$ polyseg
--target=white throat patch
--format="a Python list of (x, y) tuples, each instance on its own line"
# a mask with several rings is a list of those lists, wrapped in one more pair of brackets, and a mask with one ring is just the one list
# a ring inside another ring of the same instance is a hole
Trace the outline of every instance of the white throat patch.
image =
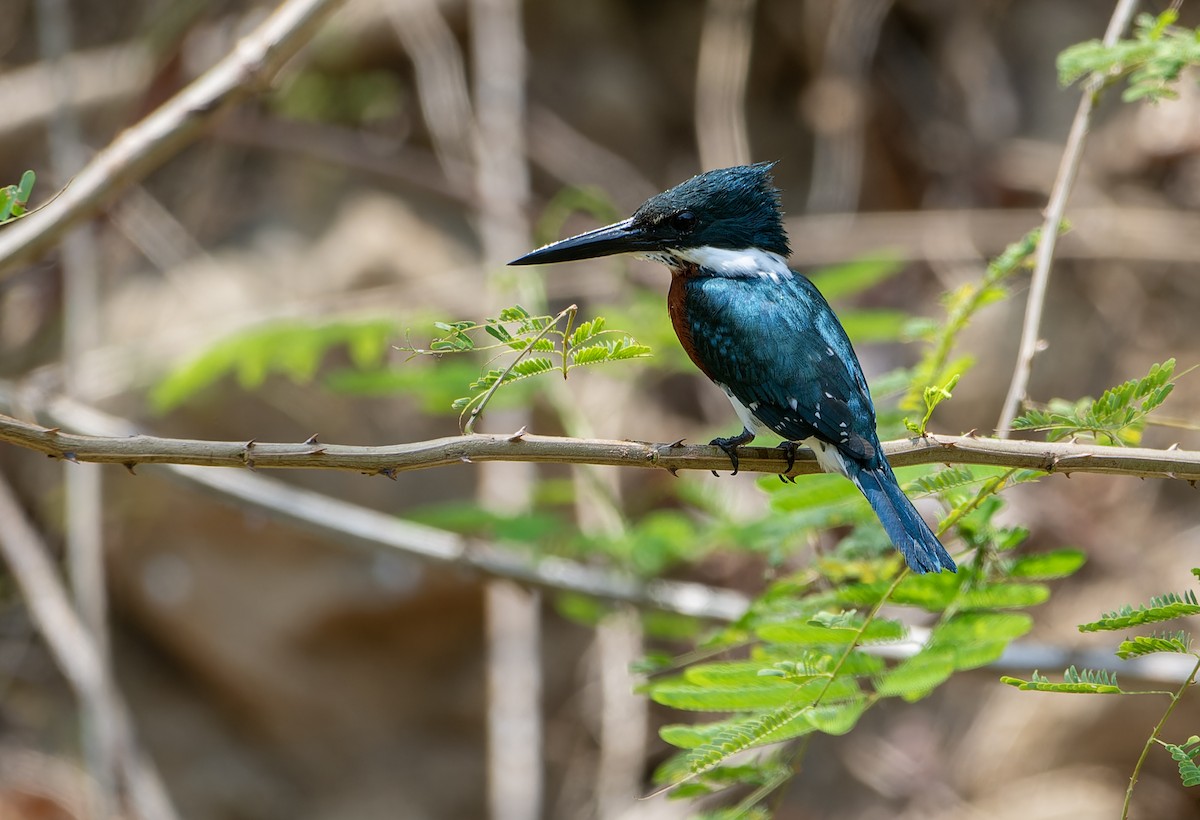
[(735, 250), (706, 246), (702, 247), (672, 250), (668, 252), (676, 258), (716, 272), (718, 275), (739, 278), (763, 277), (778, 283), (784, 278), (791, 278), (793, 274), (784, 258), (778, 254), (756, 248), (750, 248)]

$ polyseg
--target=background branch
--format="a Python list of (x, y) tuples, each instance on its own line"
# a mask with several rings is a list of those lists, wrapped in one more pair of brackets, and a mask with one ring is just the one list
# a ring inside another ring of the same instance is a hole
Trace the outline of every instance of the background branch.
[(288, 60), (311, 36), (324, 17), (338, 5), (340, 0), (287, 0), (255, 30), (241, 40), (221, 61), (140, 122), (122, 133), (92, 159), (58, 195), (37, 210), (0, 232), (0, 280), (54, 245), (67, 230), (95, 213), (124, 188), (146, 176), (196, 138), (225, 109), (262, 91)]
[[(1045, 214), (1031, 282), (1016, 365), (997, 425), (997, 433), (1000, 438), (1008, 438), (1012, 424), (1026, 395), (1034, 357), (1041, 346), (1040, 330), (1050, 272), (1060, 227), (1081, 161), (1094, 105), (1105, 81), (1105, 77), (1097, 76), (1090, 79), (1086, 84), (1069, 133), (1056, 179)], [(1108, 25), (1103, 41), (1105, 45), (1112, 46), (1126, 29), (1138, 5), (1137, 0), (1119, 0)]]
[(137, 748), (128, 709), (114, 686), (101, 648), (72, 605), (64, 585), (49, 558), (49, 549), (27, 518), (9, 484), (0, 478), (0, 519), (6, 523), (0, 530), (0, 552), (50, 653), (84, 709), (94, 719), (104, 719), (113, 747), (111, 751), (114, 774), (134, 816), (143, 820), (173, 820), (177, 815), (153, 765)]

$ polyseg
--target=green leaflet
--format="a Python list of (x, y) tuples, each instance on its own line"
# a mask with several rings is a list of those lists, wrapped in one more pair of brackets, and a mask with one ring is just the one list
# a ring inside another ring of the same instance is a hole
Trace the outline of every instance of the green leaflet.
[(1195, 31), (1174, 26), (1179, 14), (1173, 9), (1168, 9), (1157, 16), (1146, 14), (1137, 15), (1133, 38), (1120, 40), (1110, 46), (1099, 40), (1092, 40), (1071, 46), (1059, 55), (1057, 62), (1060, 83), (1068, 85), (1093, 74), (1106, 77), (1127, 76), (1130, 83), (1121, 96), (1127, 102), (1146, 100), (1153, 102), (1178, 97), (1175, 89), (1185, 68), (1200, 63), (1200, 39)]
[[(803, 644), (850, 644), (859, 634), (859, 626), (827, 626), (812, 620), (762, 624), (755, 632), (761, 639), (778, 643)], [(904, 626), (898, 621), (882, 619), (876, 619), (869, 623), (861, 638), (861, 643), (871, 643), (902, 640), (906, 634)]]
[(685, 675), (651, 683), (646, 688), (650, 696), (655, 702), (674, 708), (691, 711), (734, 712), (801, 706), (811, 704), (819, 695), (831, 699), (845, 699), (859, 694), (860, 690), (852, 679), (837, 678), (832, 681), (826, 676), (797, 683), (775, 676), (756, 676), (752, 679), (716, 687), (707, 682), (694, 682)]
[(1011, 641), (1028, 633), (1032, 627), (1033, 618), (1025, 613), (964, 612), (955, 615), (935, 628), (932, 633), (930, 642), (931, 646), (958, 646), (990, 641)]
[(1065, 671), (1063, 682), (1052, 682), (1035, 671), (1029, 681), (1009, 676), (1003, 676), (1000, 681), (1026, 691), (1036, 691), (1084, 694), (1123, 694), (1119, 687), (1116, 675), (1102, 670), (1077, 669), (1073, 665)]
[(1049, 590), (1046, 586), (1039, 584), (996, 583), (969, 590), (963, 593), (959, 600), (959, 607), (964, 610), (977, 610), (1025, 608), (1045, 602), (1049, 597)]
[(1051, 580), (1071, 576), (1086, 562), (1086, 557), (1082, 551), (1074, 549), (1062, 549), (1049, 552), (1023, 556), (1013, 561), (1008, 571), (1011, 577), (1029, 580)]
[(27, 213), (27, 206), (36, 178), (35, 173), (31, 170), (25, 170), (18, 184), (5, 186), (0, 189), (0, 225), (18, 218)]
[(876, 679), (875, 690), (878, 695), (888, 697), (899, 697), (911, 702), (922, 698), (950, 677), (955, 670), (955, 654), (953, 650), (930, 647), (903, 661)]
[(151, 392), (151, 402), (157, 411), (164, 412), (177, 406), (227, 375), (234, 375), (243, 388), (257, 388), (269, 375), (278, 374), (300, 383), (307, 383), (313, 379), (325, 356), (333, 349), (344, 348), (357, 367), (366, 369), (379, 364), (398, 330), (398, 325), (389, 319), (369, 319), (358, 321), (338, 320), (325, 322), (292, 320), (281, 320), (246, 329), (222, 339), (167, 376)]
[(1191, 637), (1183, 629), (1171, 634), (1147, 636), (1138, 636), (1122, 641), (1115, 653), (1119, 658), (1125, 659), (1158, 653), (1167, 653), (1186, 654), (1191, 651)]
[[(941, 612), (954, 601), (966, 576), (961, 572), (957, 574), (943, 573), (920, 575), (909, 574), (902, 581), (890, 599), (894, 604), (915, 606), (933, 612)], [(890, 581), (877, 581), (869, 584), (856, 584), (843, 587), (838, 593), (839, 600), (848, 606), (873, 606), (879, 602), (890, 586)]]
[(1043, 431), (1050, 442), (1073, 436), (1088, 436), (1113, 444), (1139, 444), (1148, 415), (1163, 403), (1173, 390), (1174, 384), (1171, 380), (1175, 365), (1175, 359), (1169, 359), (1162, 363), (1153, 365), (1145, 377), (1129, 381), (1105, 391), (1097, 400), (1085, 398), (1073, 403), (1059, 399), (1052, 400), (1045, 408), (1034, 408), (1013, 421), (1013, 430)]
[(1179, 745), (1160, 742), (1178, 764), (1180, 778), (1183, 786), (1188, 787), (1200, 785), (1200, 769), (1195, 762), (1200, 753), (1200, 737), (1192, 735), (1184, 744)]
[(694, 748), (687, 757), (689, 768), (694, 773), (706, 771), (733, 755), (750, 748), (785, 741), (816, 731), (832, 734), (843, 734), (851, 730), (865, 709), (867, 702), (865, 698), (859, 697), (840, 702), (824, 704), (814, 707), (792, 705), (750, 717), (714, 724), (709, 730), (713, 734), (708, 742)]
[(1181, 596), (1172, 593), (1152, 599), (1149, 606), (1141, 606), (1135, 610), (1128, 605), (1119, 610), (1105, 614), (1096, 621), (1080, 625), (1078, 629), (1082, 632), (1107, 631), (1116, 631), (1144, 624), (1164, 621), (1190, 615), (1200, 614), (1200, 606), (1193, 591), (1189, 590)]

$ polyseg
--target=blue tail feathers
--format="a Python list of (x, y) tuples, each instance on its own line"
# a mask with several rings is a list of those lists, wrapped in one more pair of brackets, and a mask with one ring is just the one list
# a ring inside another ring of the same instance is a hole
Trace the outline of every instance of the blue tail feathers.
[(945, 571), (956, 572), (956, 564), (902, 490), (889, 464), (883, 458), (878, 458), (868, 466), (845, 459), (848, 476), (861, 491), (880, 520), (891, 541), (903, 555), (909, 567), (918, 573)]

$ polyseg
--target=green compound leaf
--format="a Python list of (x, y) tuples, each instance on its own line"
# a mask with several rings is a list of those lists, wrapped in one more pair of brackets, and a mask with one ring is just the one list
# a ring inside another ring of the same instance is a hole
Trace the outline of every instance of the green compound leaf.
[(1160, 742), (1178, 764), (1181, 782), (1186, 787), (1200, 785), (1200, 769), (1195, 762), (1200, 753), (1200, 737), (1192, 735), (1184, 744), (1179, 745)]
[(1171, 620), (1179, 617), (1200, 614), (1200, 606), (1194, 593), (1188, 589), (1182, 596), (1171, 593), (1151, 599), (1149, 606), (1140, 606), (1136, 610), (1127, 605), (1116, 611), (1103, 614), (1099, 620), (1078, 626), (1081, 632), (1110, 631), (1117, 631), (1145, 624)]
[(1139, 636), (1122, 641), (1115, 654), (1122, 659), (1128, 659), (1158, 653), (1165, 653), (1188, 654), (1191, 650), (1191, 637), (1185, 631), (1181, 630), (1174, 633), (1148, 636)]
[(959, 600), (959, 605), (962, 610), (983, 610), (1024, 608), (1041, 604), (1049, 598), (1050, 592), (1046, 586), (1038, 584), (997, 583), (978, 587), (965, 592)]
[[(955, 600), (964, 578), (964, 574), (939, 573), (922, 575), (910, 574), (903, 579), (889, 600), (894, 604), (914, 606), (933, 612), (941, 612)], [(881, 600), (891, 585), (889, 580), (845, 586), (837, 593), (839, 602), (852, 606), (873, 606)]]
[(1124, 692), (1119, 687), (1116, 675), (1102, 670), (1078, 670), (1073, 665), (1064, 672), (1064, 682), (1052, 682), (1035, 671), (1029, 681), (1009, 676), (1002, 676), (1001, 682), (1026, 691), (1037, 691), (1086, 694), (1120, 694)]
[(1033, 409), (1013, 421), (1013, 430), (1045, 431), (1047, 440), (1054, 441), (1073, 436), (1085, 435), (1114, 444), (1133, 445), (1139, 443), (1148, 415), (1163, 403), (1173, 390), (1174, 383), (1170, 381), (1174, 371), (1175, 359), (1170, 359), (1160, 364), (1154, 364), (1146, 376), (1140, 379), (1130, 380), (1106, 391), (1096, 400), (1085, 398), (1073, 403), (1059, 399), (1053, 400), (1045, 409)]
[(1032, 617), (1024, 613), (964, 612), (955, 615), (936, 627), (933, 631), (930, 641), (931, 646), (956, 646), (989, 641), (1010, 641), (1023, 636), (1029, 632), (1033, 623)]
[(1051, 580), (1071, 576), (1086, 562), (1086, 556), (1082, 551), (1074, 549), (1061, 549), (1051, 552), (1024, 556), (1015, 560), (1012, 564), (1009, 573), (1010, 577), (1026, 580)]
[[(860, 621), (848, 626), (823, 624), (813, 619), (804, 621), (794, 621), (764, 624), (757, 628), (756, 632), (761, 639), (777, 643), (798, 644), (850, 644), (859, 634)], [(877, 619), (870, 622), (861, 637), (861, 643), (873, 643), (902, 640), (906, 635), (905, 627), (898, 621), (883, 619)]]
[(930, 647), (907, 659), (876, 679), (875, 686), (877, 694), (887, 697), (900, 697), (907, 701), (912, 702), (923, 698), (951, 676), (956, 669), (954, 650)]

